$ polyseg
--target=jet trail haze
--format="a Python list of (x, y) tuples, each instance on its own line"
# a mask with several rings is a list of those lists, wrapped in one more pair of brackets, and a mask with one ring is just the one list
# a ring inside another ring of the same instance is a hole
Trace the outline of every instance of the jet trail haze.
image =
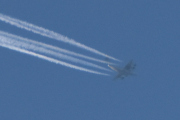
[(121, 61), (115, 58), (105, 54), (99, 51), (85, 45), (75, 41), (75, 40), (69, 38), (62, 35), (49, 30), (29, 23), (16, 19), (10, 17), (2, 14), (0, 12), (0, 20), (15, 26), (26, 30), (31, 31), (33, 32), (41, 35), (44, 36), (60, 41), (65, 42), (84, 49), (100, 55), (117, 61)]
[(33, 41), (29, 39), (25, 38), (15, 35), (11, 34), (6, 32), (0, 31), (0, 34), (11, 38), (20, 40), (32, 42), (34, 44), (43, 46), (45, 48), (50, 49), (54, 51), (67, 54), (82, 58), (89, 60), (90, 60), (102, 63), (109, 64), (113, 64), (115, 63), (111, 63), (106, 61), (101, 60), (91, 57), (77, 53), (64, 49), (50, 45), (35, 41)]
[(50, 62), (51, 62), (62, 65), (68, 67), (83, 71), (96, 74), (103, 75), (109, 75), (104, 73), (103, 73), (88, 69), (74, 65), (58, 60), (50, 57), (48, 57), (44, 55), (39, 54), (31, 51), (20, 48), (18, 46), (14, 46), (14, 44), (13, 46), (14, 40), (3, 36), (0, 36), (0, 46), (13, 50), (23, 53), (33, 56), (46, 60)]
[(33, 51), (37, 53), (38, 52), (46, 54), (52, 55), (61, 59), (65, 59), (70, 61), (82, 64), (93, 67), (103, 70), (110, 71), (112, 70), (110, 70), (95, 64), (82, 60), (66, 55), (59, 53), (56, 52), (51, 50), (44, 47), (44, 45), (45, 45), (47, 44), (43, 44), (39, 42), (35, 42), (35, 41), (24, 38), (23, 38), (19, 36), (14, 35), (0, 31), (0, 35), (9, 38), (13, 39), (13, 41), (8, 39), (6, 39), (6, 43), (10, 43), (14, 46), (24, 49)]

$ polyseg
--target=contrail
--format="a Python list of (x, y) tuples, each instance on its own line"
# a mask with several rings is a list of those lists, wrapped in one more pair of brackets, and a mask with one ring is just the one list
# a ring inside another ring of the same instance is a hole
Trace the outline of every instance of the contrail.
[(71, 44), (80, 48), (83, 48), (84, 49), (100, 55), (114, 60), (119, 61), (121, 61), (115, 58), (105, 54), (99, 51), (85, 45), (75, 41), (75, 40), (69, 38), (62, 35), (49, 30), (41, 27), (39, 27), (35, 25), (13, 18), (10, 17), (2, 14), (0, 14), (0, 20), (15, 26), (26, 30), (31, 31), (34, 33), (39, 34), (43, 36), (47, 37), (60, 41)]
[(10, 43), (14, 46), (18, 47), (22, 49), (33, 51), (37, 53), (38, 52), (50, 55), (52, 56), (52, 55), (61, 59), (63, 59), (78, 63), (93, 67), (103, 70), (110, 71), (112, 71), (108, 69), (92, 63), (82, 60), (66, 55), (59, 53), (55, 52), (44, 47), (45, 44), (41, 45), (43, 44), (39, 42), (35, 42), (35, 41), (20, 37), (20, 36), (13, 35), (5, 32), (0, 31), (0, 35), (5, 37), (8, 38), (14, 39), (13, 41), (11, 40), (7, 41), (9, 40), (7, 38), (6, 43)]
[(113, 63), (101, 60), (91, 57), (77, 53), (64, 49), (50, 45), (35, 41), (33, 41), (29, 39), (21, 37), (16, 35), (10, 34), (6, 32), (0, 31), (0, 34), (6, 36), (10, 37), (14, 39), (17, 39), (25, 41), (29, 41), (33, 43), (33, 44), (40, 45), (48, 49), (50, 49), (54, 51), (67, 54), (82, 58), (89, 60), (90, 60), (102, 63), (109, 64), (115, 64)]
[(108, 77), (108, 74), (103, 73), (88, 69), (74, 65), (68, 63), (52, 58), (46, 56), (30, 51), (23, 49), (20, 48), (12, 45), (11, 46), (11, 42), (13, 43), (13, 41), (6, 42), (9, 38), (1, 37), (0, 38), (0, 46), (13, 50), (23, 53), (33, 56), (46, 60), (50, 62), (51, 62), (62, 65), (68, 67), (73, 68), (78, 70), (87, 72), (101, 75), (107, 75)]

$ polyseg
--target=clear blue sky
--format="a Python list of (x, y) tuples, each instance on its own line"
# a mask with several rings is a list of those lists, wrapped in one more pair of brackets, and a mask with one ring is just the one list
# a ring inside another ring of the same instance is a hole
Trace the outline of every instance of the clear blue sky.
[[(137, 66), (136, 72), (137, 76), (129, 77), (115, 82), (111, 80), (115, 74), (114, 72), (110, 77), (96, 75), (83, 72), (72, 69), (42, 60), (37, 58), (0, 47), (0, 120), (37, 120), (41, 119), (46, 120), (101, 120), (167, 120), (171, 119), (176, 120), (180, 119), (180, 34), (180, 1), (176, 0), (125, 0), (120, 2), (120, 0), (111, 0), (107, 1), (103, 0), (45, 0), (18, 0), (14, 1), (0, 0), (0, 13), (7, 15), (44, 27), (72, 38), (79, 42), (99, 50), (105, 53), (113, 56), (123, 61), (120, 66), (124, 66), (129, 60), (133, 59)], [(50, 44), (56, 45), (60, 47), (83, 53), (87, 55), (104, 59), (96, 55), (70, 45), (52, 40), (12, 26), (0, 21), (0, 30)]]

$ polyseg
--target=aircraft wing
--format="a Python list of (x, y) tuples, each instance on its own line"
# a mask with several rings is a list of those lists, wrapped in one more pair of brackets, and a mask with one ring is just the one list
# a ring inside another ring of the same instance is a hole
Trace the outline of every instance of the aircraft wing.
[(120, 73), (113, 78), (114, 81), (118, 79), (119, 78), (124, 79), (124, 76)]
[(124, 68), (125, 70), (129, 70), (128, 71), (133, 69), (133, 61), (131, 60)]
[(114, 81), (118, 79), (119, 77), (119, 75), (115, 76), (112, 80)]

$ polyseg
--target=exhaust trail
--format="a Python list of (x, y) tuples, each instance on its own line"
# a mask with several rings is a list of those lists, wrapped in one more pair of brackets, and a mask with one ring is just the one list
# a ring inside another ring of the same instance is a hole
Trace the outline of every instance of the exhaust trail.
[(108, 76), (108, 74), (103, 73), (88, 69), (74, 65), (58, 60), (50, 57), (48, 57), (44, 55), (39, 54), (28, 50), (22, 49), (18, 47), (12, 45), (13, 41), (14, 40), (6, 42), (8, 38), (2, 37), (1, 35), (0, 40), (0, 46), (13, 50), (23, 53), (36, 57), (43, 59), (47, 61), (62, 65), (68, 67), (82, 71), (96, 74), (100, 75), (104, 75)]
[(18, 39), (15, 35), (7, 36), (10, 34), (3, 32), (0, 31), (0, 35), (5, 37), (8, 38), (15, 39), (12, 41), (13, 40), (8, 40), (7, 38), (6, 43), (10, 43), (14, 45), (13, 46), (19, 47), (19, 48), (28, 50), (33, 51), (37, 53), (38, 52), (45, 54), (49, 54), (47, 55), (58, 57), (58, 58), (67, 60), (81, 64), (83, 64), (87, 66), (93, 67), (103, 70), (110, 71), (112, 71), (108, 69), (98, 65), (82, 60), (66, 55), (59, 53), (53, 51), (43, 47), (41, 43), (39, 44), (35, 43), (37, 44), (33, 43), (36, 41), (26, 39), (21, 37), (18, 37)]
[(0, 30), (0, 34), (5, 36), (8, 37), (15, 39), (26, 41), (31, 42), (34, 44), (42, 46), (45, 48), (50, 49), (54, 51), (67, 54), (78, 57), (83, 58), (85, 59), (94, 61), (106, 64), (112, 64), (116, 65), (117, 64), (105, 61), (91, 57), (81, 54), (70, 51), (62, 48), (57, 47), (43, 43), (35, 41), (25, 38), (15, 35), (5, 32), (1, 31)]
[(85, 45), (75, 41), (75, 40), (69, 38), (62, 35), (49, 30), (32, 24), (13, 18), (10, 17), (2, 14), (0, 12), (0, 20), (15, 26), (19, 28), (20, 28), (30, 31), (34, 33), (39, 34), (43, 36), (47, 37), (60, 41), (67, 43), (68, 43), (77, 47), (82, 48), (89, 51), (100, 55), (111, 59), (114, 60), (119, 61), (121, 61), (117, 59), (101, 52), (93, 48), (89, 47)]

